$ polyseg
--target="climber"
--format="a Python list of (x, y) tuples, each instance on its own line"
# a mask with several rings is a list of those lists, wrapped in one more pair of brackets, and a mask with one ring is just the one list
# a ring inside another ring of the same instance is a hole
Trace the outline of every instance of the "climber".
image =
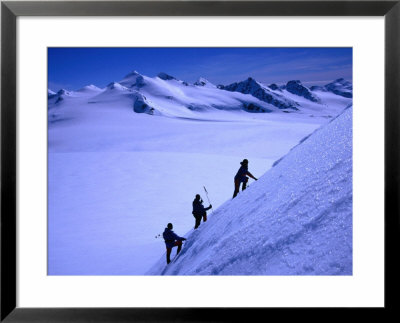
[(178, 246), (177, 253), (178, 255), (181, 250), (182, 246), (182, 241), (186, 241), (186, 238), (180, 237), (177, 235), (172, 231), (173, 227), (172, 223), (168, 223), (168, 224), (163, 233), (163, 237), (166, 245), (167, 253), (167, 264), (171, 263), (170, 256), (173, 247)]
[(209, 207), (205, 208), (203, 205), (203, 202), (199, 194), (196, 194), (195, 198), (193, 201), (192, 206), (193, 204), (193, 209), (192, 213), (195, 218), (195, 225), (194, 229), (197, 229), (199, 226), (202, 218), (205, 223), (207, 220), (207, 215), (206, 211), (212, 208), (212, 206), (210, 203)]
[(247, 175), (257, 181), (257, 177), (256, 179), (248, 170), (248, 161), (249, 160), (245, 159), (240, 163), (242, 165), (241, 166), (238, 171), (234, 178), (234, 182), (235, 188), (233, 196), (233, 198), (235, 198), (239, 192), (240, 186), (241, 182), (242, 184), (242, 191), (246, 189), (248, 179)]

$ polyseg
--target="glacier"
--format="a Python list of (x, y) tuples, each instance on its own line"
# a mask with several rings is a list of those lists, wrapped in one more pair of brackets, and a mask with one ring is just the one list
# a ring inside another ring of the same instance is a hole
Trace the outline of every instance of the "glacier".
[[(179, 235), (188, 234), (195, 223), (191, 211), (191, 202), (196, 194), (201, 194), (205, 201), (203, 186), (207, 188), (214, 210), (208, 222), (200, 226), (199, 234), (222, 214), (229, 204), (233, 192), (233, 177), (243, 157), (249, 159), (251, 172), (260, 179), (237, 197), (241, 199), (262, 184), (268, 173), (286, 166), (292, 175), (297, 162), (287, 157), (315, 135), (310, 135), (325, 125), (332, 125), (338, 116), (352, 103), (352, 98), (343, 93), (352, 92), (351, 83), (340, 79), (333, 82), (334, 87), (306, 88), (320, 101), (314, 102), (302, 94), (289, 92), (284, 84), (265, 85), (253, 79), (244, 86), (231, 91), (220, 85), (214, 85), (202, 76), (193, 85), (163, 72), (154, 77), (145, 76), (134, 70), (121, 79), (112, 81), (103, 88), (91, 84), (78, 90), (48, 90), (48, 275), (146, 275), (163, 256), (165, 250), (164, 241), (156, 237), (170, 221)], [(300, 274), (317, 274), (348, 274), (350, 265), (336, 260), (337, 265), (325, 266), (318, 269), (308, 263), (290, 272)], [(228, 266), (203, 265), (198, 275), (234, 273)], [(290, 102), (295, 109), (277, 106), (257, 98), (257, 94), (271, 95), (278, 102)], [(282, 265), (270, 268), (269, 273), (286, 274), (291, 271)], [(272, 219), (284, 220), (284, 215), (279, 213), (263, 219), (278, 228)], [(221, 234), (234, 236), (237, 224), (231, 223)], [(282, 194), (290, 194), (277, 184), (287, 182), (275, 180), (270, 186)], [(278, 236), (270, 236), (266, 244), (273, 248), (279, 244)], [(282, 251), (289, 252), (284, 242), (289, 232), (284, 230), (282, 234)], [(236, 271), (256, 275), (261, 273), (250, 266), (248, 270)], [(287, 228), (300, 231), (300, 222)], [(314, 153), (310, 150), (310, 158), (316, 158), (320, 151)], [(291, 213), (287, 220), (301, 216)], [(270, 255), (264, 254), (265, 258), (279, 260)], [(183, 270), (176, 274), (194, 274)], [(330, 154), (328, 145), (324, 154)], [(245, 217), (238, 222), (247, 223)], [(307, 221), (305, 214), (300, 221)], [(227, 256), (226, 262), (234, 260)], [(308, 216), (318, 216), (311, 212)], [(307, 207), (299, 202), (298, 206)]]

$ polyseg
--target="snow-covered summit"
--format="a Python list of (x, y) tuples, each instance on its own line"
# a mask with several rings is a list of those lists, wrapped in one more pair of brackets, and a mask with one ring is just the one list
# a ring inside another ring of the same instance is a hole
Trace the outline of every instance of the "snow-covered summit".
[(112, 82), (107, 85), (105, 89), (100, 91), (91, 91), (96, 95), (87, 96), (88, 102), (86, 102), (91, 104), (96, 103), (108, 103), (113, 102), (118, 103), (115, 105), (119, 105), (125, 102), (129, 102), (133, 96), (132, 94), (132, 90), (122, 85), (118, 82)]
[(233, 83), (227, 86), (224, 86), (223, 89), (228, 91), (244, 93), (245, 94), (250, 94), (255, 97), (262, 101), (266, 102), (280, 109), (287, 109), (298, 110), (299, 104), (296, 102), (272, 91), (267, 87), (257, 81), (250, 76), (247, 80), (237, 83)]
[(48, 107), (49, 109), (55, 105), (58, 104), (62, 103), (66, 98), (74, 97), (77, 96), (76, 92), (72, 91), (69, 91), (65, 89), (61, 89), (56, 93), (48, 91)]
[(344, 79), (344, 78), (340, 78), (335, 80), (334, 81), (323, 86), (314, 86), (310, 87), (311, 91), (328, 92), (330, 92), (343, 97), (348, 98), (352, 98), (353, 87), (351, 82)]
[(98, 92), (102, 91), (102, 89), (92, 84), (85, 86), (78, 90), (77, 92), (84, 93), (89, 93)]
[(136, 78), (137, 76), (141, 76), (141, 75), (138, 71), (134, 70), (125, 75), (123, 79), (121, 81), (125, 80), (129, 80), (133, 78)]
[(326, 87), (330, 87), (328, 86), (333, 85), (345, 87), (351, 89), (352, 89), (352, 84), (351, 82), (346, 80), (343, 78), (339, 78), (326, 85)]
[(142, 85), (144, 81), (144, 76), (139, 73), (135, 70), (126, 75), (123, 79), (118, 82), (121, 85), (127, 88), (133, 87)]
[(211, 214), (207, 222), (202, 224), (197, 230), (188, 232), (186, 241), (179, 257), (169, 265), (165, 265), (165, 255), (148, 271), (149, 275), (351, 275), (353, 271), (352, 222), (352, 107), (304, 139), (272, 168), (233, 200), (229, 200)]
[(69, 96), (73, 95), (73, 91), (69, 91), (65, 89), (60, 89), (57, 93), (57, 95), (62, 96), (62, 95)]
[(216, 86), (205, 78), (201, 77), (194, 83), (194, 85), (199, 86), (205, 87), (216, 88)]
[(352, 98), (352, 92), (353, 90), (352, 83), (342, 78), (340, 78), (324, 86), (327, 90), (333, 93), (344, 97), (351, 98)]
[(120, 90), (124, 91), (128, 90), (128, 88), (117, 82), (112, 82), (107, 85), (106, 90)]
[(268, 84), (268, 88), (269, 88), (274, 91), (279, 91), (281, 90), (279, 86), (277, 84), (273, 83), (269, 85)]
[(159, 78), (163, 80), (178, 80), (173, 76), (172, 76), (164, 72), (160, 72), (157, 76)]
[(286, 90), (291, 93), (305, 98), (313, 102), (317, 103), (321, 102), (320, 98), (316, 95), (314, 94), (298, 80), (293, 80), (286, 83)]

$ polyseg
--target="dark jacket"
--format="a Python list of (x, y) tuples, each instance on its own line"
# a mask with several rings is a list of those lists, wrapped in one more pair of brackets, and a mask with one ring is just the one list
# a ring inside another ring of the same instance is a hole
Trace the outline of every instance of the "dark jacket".
[(236, 175), (235, 176), (235, 180), (237, 180), (242, 181), (246, 179), (246, 175), (249, 175), (248, 168), (247, 166), (242, 165), (239, 169)]
[(171, 230), (167, 228), (166, 227), (163, 233), (163, 237), (167, 248), (171, 248), (175, 246), (174, 245), (175, 241), (181, 241), (185, 239), (177, 235)]
[(203, 205), (201, 200), (195, 199), (193, 202), (193, 209), (192, 214), (195, 215), (202, 215), (207, 212), (206, 211), (210, 209), (212, 207), (205, 208)]
[(248, 167), (247, 164), (242, 164), (242, 165), (239, 169), (236, 175), (235, 176), (234, 180), (236, 181), (243, 182), (247, 182), (247, 180), (248, 180), (246, 176), (248, 176), (256, 180), (258, 180), (248, 171)]

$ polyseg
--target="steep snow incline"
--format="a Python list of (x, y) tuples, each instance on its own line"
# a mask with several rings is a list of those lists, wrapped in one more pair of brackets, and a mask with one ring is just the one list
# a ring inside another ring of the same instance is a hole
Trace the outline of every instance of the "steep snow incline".
[(178, 259), (166, 267), (164, 255), (147, 274), (154, 275), (342, 275), (352, 275), (352, 108), (348, 108), (339, 116), (304, 139), (262, 177), (234, 199), (228, 201), (210, 215), (208, 222), (201, 224), (200, 228), (187, 234), (187, 240)]

